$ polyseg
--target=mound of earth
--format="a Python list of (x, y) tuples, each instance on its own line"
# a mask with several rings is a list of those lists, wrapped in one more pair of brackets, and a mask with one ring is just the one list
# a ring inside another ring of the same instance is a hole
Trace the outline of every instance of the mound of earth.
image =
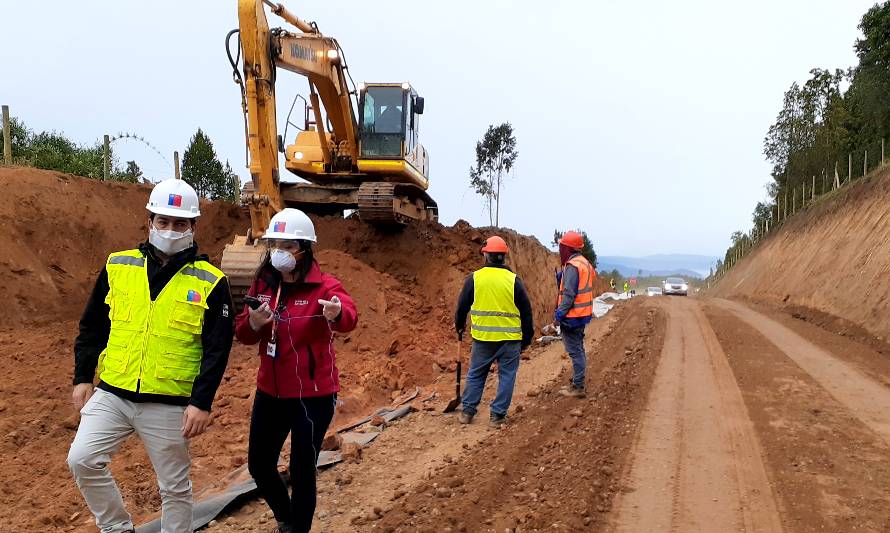
[[(147, 231), (146, 202), (149, 186), (103, 182), (31, 168), (0, 167), (0, 189), (6, 201), (0, 204), (0, 291), (7, 303), (0, 307), (0, 412), (0, 449), (5, 459), (0, 472), (0, 518), (13, 532), (58, 529), (92, 530), (91, 519), (64, 463), (79, 418), (70, 403), (73, 343), (81, 310), (107, 254), (143, 242)], [(438, 382), (451, 387), (455, 354), (455, 338), (452, 327), (454, 304), (465, 277), (481, 265), (480, 245), (495, 229), (476, 229), (462, 221), (449, 228), (438, 224), (414, 224), (398, 232), (381, 231), (355, 220), (316, 218), (319, 240), (317, 257), (323, 269), (338, 277), (357, 301), (360, 319), (358, 330), (335, 339), (343, 391), (335, 425), (367, 413), (417, 386), (427, 389)], [(197, 491), (213, 483), (246, 460), (247, 431), (258, 360), (255, 347), (236, 345), (214, 406), (213, 427), (192, 443), (194, 483)], [(531, 297), (538, 327), (550, 320), (555, 300), (554, 270), (559, 266), (557, 257), (534, 238), (498, 228), (511, 248), (509, 262), (523, 279)], [(150, 464), (140, 444), (131, 438), (111, 466), (136, 519), (156, 511), (160, 505)], [(196, 241), (217, 265), (225, 245), (250, 225), (246, 212), (233, 204), (204, 202)]]

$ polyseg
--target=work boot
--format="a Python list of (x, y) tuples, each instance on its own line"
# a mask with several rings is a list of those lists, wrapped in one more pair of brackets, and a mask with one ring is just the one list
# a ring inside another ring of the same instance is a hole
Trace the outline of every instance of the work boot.
[(292, 525), (282, 522), (277, 522), (277, 526), (274, 533), (294, 533), (294, 529)]
[(560, 389), (559, 394), (567, 397), (582, 398), (586, 398), (586, 393), (584, 387), (578, 387), (573, 384), (567, 389)]
[(492, 413), (490, 420), (490, 425), (493, 427), (499, 427), (503, 426), (506, 422), (506, 415), (500, 415)]
[(460, 424), (470, 424), (472, 421), (474, 416), (475, 415), (464, 412), (460, 412), (458, 420)]

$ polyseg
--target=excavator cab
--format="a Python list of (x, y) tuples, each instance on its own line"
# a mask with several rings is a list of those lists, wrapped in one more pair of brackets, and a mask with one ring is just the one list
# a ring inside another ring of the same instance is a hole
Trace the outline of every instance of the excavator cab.
[(404, 84), (369, 84), (360, 86), (359, 101), (360, 158), (404, 158), (410, 154), (418, 144), (419, 116), (423, 113), (424, 101), (408, 83)]

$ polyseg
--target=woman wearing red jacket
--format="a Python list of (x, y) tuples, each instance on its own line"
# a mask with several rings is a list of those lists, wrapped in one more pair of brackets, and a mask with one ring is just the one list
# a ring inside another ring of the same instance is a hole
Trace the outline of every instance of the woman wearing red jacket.
[[(312, 245), (316, 240), (314, 225), (304, 213), (296, 209), (284, 209), (273, 217), (263, 238), (271, 249), (270, 258), (259, 270), (247, 294), (263, 302), (255, 311), (248, 306), (236, 317), (236, 338), (247, 345), (259, 344), (260, 365), (249, 436), (248, 469), (278, 521), (278, 533), (310, 532), (316, 502), (316, 464), (322, 441), (334, 414), (339, 382), (333, 347), (334, 332), (347, 333), (356, 327), (357, 312), (353, 301), (337, 279), (322, 272), (313, 257)], [(287, 488), (278, 473), (277, 464), (282, 447), (289, 433), (291, 437), (290, 473), (294, 496), (289, 498)]]

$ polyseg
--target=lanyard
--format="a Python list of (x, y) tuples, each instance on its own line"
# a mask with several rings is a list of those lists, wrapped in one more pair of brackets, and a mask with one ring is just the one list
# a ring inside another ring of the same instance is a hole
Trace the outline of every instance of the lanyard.
[(282, 283), (279, 283), (276, 293), (273, 305), (271, 308), (273, 315), (273, 321), (271, 341), (272, 345), (276, 343), (277, 335), (277, 329), (279, 321), (277, 316), (278, 312), (277, 312), (281, 291)]

